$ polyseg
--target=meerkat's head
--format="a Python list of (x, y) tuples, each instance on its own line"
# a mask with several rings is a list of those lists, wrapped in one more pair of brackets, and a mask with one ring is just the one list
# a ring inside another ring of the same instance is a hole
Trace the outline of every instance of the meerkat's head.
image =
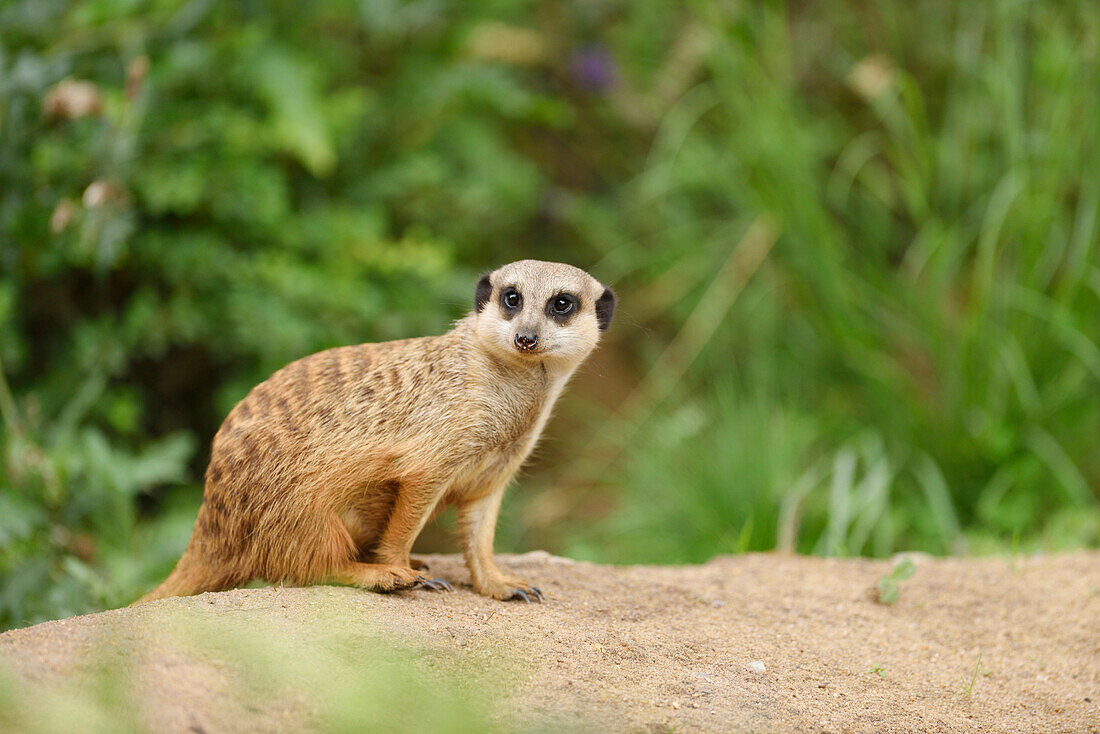
[(483, 276), (477, 285), (475, 296), (476, 321), (475, 332), (483, 347), (499, 358), (522, 361), (541, 361), (574, 367), (585, 359), (597, 344), (601, 333), (609, 327), (615, 306), (615, 296), (611, 290), (584, 271), (571, 265), (533, 260), (522, 260), (504, 266)]

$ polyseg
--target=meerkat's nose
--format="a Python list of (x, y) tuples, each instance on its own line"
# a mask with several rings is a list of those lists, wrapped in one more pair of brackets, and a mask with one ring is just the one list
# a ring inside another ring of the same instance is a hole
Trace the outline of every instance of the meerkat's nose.
[(530, 351), (536, 347), (538, 340), (538, 336), (535, 334), (531, 334), (517, 333), (514, 342), (516, 347), (522, 351)]

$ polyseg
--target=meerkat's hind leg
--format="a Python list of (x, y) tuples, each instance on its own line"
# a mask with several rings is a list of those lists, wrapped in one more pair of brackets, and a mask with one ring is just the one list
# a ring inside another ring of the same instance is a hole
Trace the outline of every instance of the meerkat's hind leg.
[(374, 591), (387, 592), (403, 590), (429, 584), (429, 580), (417, 571), (399, 566), (349, 561), (325, 575), (321, 582), (326, 582), (363, 588)]
[(387, 562), (383, 559), (361, 559), (362, 549), (357, 546), (343, 520), (334, 513), (323, 522), (318, 525), (314, 535), (304, 547), (297, 549), (298, 566), (282, 576), (300, 585), (327, 583), (352, 586), (380, 592), (391, 592), (425, 585), (429, 588), (438, 589), (438, 584), (428, 584), (429, 579), (406, 565)]
[[(423, 585), (425, 587), (434, 590), (441, 590), (452, 591), (453, 589), (447, 581), (439, 578), (427, 578)], [(376, 560), (376, 556), (373, 546), (369, 546), (360, 549), (356, 560), (365, 564), (371, 564)], [(409, 563), (409, 568), (423, 575), (430, 571), (430, 566), (425, 562), (411, 557)]]

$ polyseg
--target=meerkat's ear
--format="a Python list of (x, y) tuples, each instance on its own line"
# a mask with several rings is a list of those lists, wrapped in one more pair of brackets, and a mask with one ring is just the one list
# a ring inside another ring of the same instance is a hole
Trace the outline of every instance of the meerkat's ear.
[(606, 286), (600, 298), (595, 302), (595, 311), (600, 331), (605, 331), (609, 328), (613, 315), (615, 309), (616, 301), (613, 291)]
[(475, 295), (475, 308), (478, 313), (482, 310), (490, 298), (492, 291), (492, 285), (490, 281), (491, 272), (487, 272), (481, 278), (476, 286)]

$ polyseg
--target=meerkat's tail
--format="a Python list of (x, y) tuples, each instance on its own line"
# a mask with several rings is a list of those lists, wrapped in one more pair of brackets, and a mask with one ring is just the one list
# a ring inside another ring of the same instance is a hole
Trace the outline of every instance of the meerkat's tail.
[(231, 588), (241, 582), (213, 570), (199, 559), (194, 558), (189, 547), (174, 569), (162, 583), (130, 605), (131, 606), (174, 596), (188, 596), (208, 591), (221, 591)]
[(132, 606), (168, 597), (189, 595), (197, 593), (184, 579), (178, 564), (177, 566), (163, 582), (131, 604)]

